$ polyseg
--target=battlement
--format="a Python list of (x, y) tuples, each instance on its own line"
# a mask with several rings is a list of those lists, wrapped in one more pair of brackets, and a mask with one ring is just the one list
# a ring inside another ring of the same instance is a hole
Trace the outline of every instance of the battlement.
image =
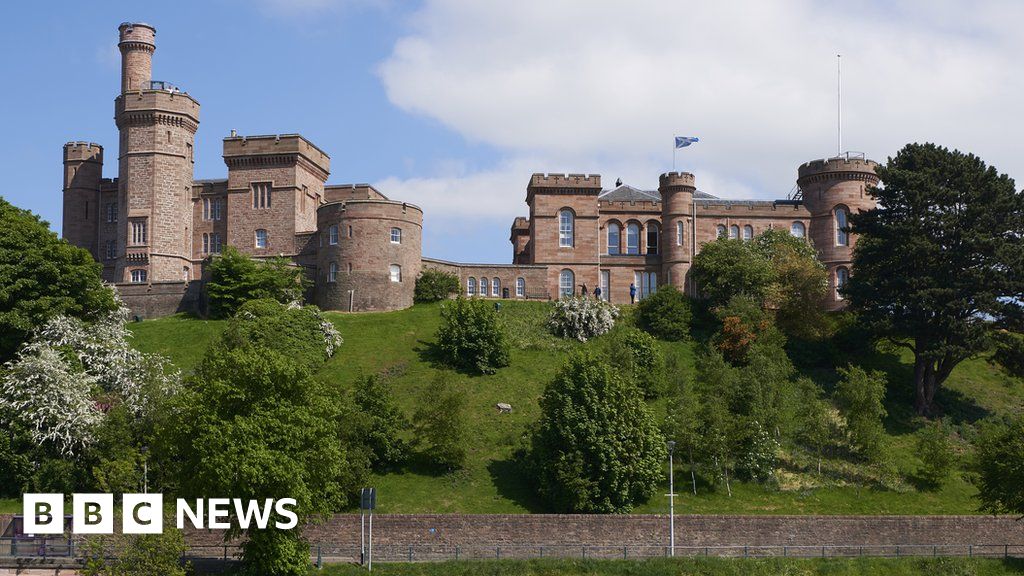
[(671, 187), (682, 187), (695, 188), (695, 178), (692, 173), (684, 172), (670, 172), (659, 175), (659, 189)]
[(874, 176), (878, 162), (865, 158), (862, 154), (848, 153), (841, 156), (810, 161), (800, 166), (798, 170), (798, 181), (809, 177), (827, 173), (832, 174), (849, 174), (851, 178), (862, 178), (868, 174)]
[(596, 188), (599, 192), (601, 188), (601, 176), (597, 174), (588, 175), (584, 174), (552, 174), (536, 173), (531, 176), (529, 187), (534, 188)]
[(81, 141), (72, 141), (65, 144), (63, 150), (64, 161), (89, 161), (102, 163), (103, 147), (96, 143)]
[(324, 190), (324, 200), (327, 202), (339, 201), (349, 199), (370, 199), (389, 200), (386, 196), (371, 185), (367, 183), (354, 183), (352, 184), (335, 184), (325, 185)]
[(512, 226), (512, 230), (521, 232), (528, 231), (529, 227), (529, 219), (525, 217), (515, 217)]
[(155, 39), (156, 29), (151, 25), (140, 22), (136, 23), (124, 22), (118, 26), (119, 36), (119, 46), (125, 44), (139, 44), (143, 46), (132, 46), (132, 48), (143, 48), (147, 45), (155, 49)]
[(115, 117), (119, 122), (124, 114), (138, 112), (153, 112), (175, 114), (186, 116), (198, 125), (200, 104), (186, 92), (174, 91), (163, 89), (145, 89), (126, 92), (115, 99)]
[(324, 152), (299, 134), (281, 134), (277, 135), (231, 136), (223, 139), (223, 156), (226, 163), (235, 158), (286, 155), (296, 155), (304, 158), (325, 172), (329, 174), (330, 157)]

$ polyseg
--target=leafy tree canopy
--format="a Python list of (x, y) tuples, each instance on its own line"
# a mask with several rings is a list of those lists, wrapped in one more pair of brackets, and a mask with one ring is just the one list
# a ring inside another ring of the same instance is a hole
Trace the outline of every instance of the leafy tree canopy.
[(293, 266), (286, 258), (274, 258), (267, 260), (256, 260), (229, 246), (224, 250), (223, 254), (214, 256), (209, 264), (210, 280), (207, 286), (211, 317), (220, 318), (232, 317), (245, 301), (257, 299), (272, 299), (284, 304), (301, 301), (308, 282), (301, 268)]
[(764, 302), (770, 292), (771, 285), (776, 279), (776, 274), (765, 255), (753, 249), (750, 243), (737, 239), (720, 238), (714, 241), (704, 244), (695, 259), (691, 272), (701, 292), (711, 305), (715, 306), (727, 303), (733, 296), (742, 295), (748, 296), (760, 302)]
[(637, 307), (636, 316), (637, 324), (646, 331), (658, 338), (671, 341), (685, 340), (689, 338), (690, 323), (692, 316), (691, 306), (687, 298), (674, 285), (666, 285), (658, 288), (656, 292), (641, 300)]
[(438, 350), (443, 361), (450, 366), (485, 374), (492, 374), (499, 368), (507, 366), (510, 360), (510, 343), (505, 327), (498, 316), (492, 303), (481, 299), (468, 299), (460, 296), (456, 300), (443, 304), (441, 310), (442, 324), (436, 334)]
[(460, 293), (460, 285), (459, 278), (454, 274), (435, 269), (425, 269), (416, 280), (413, 300), (417, 303), (427, 303), (443, 300)]

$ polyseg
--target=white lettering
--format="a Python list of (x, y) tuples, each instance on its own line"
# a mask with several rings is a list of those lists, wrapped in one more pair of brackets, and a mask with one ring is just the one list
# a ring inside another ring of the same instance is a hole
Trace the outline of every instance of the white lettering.
[(275, 505), (275, 510), (279, 516), (284, 516), (290, 520), (287, 522), (276, 522), (275, 527), (279, 529), (292, 529), (296, 527), (298, 522), (297, 515), (289, 507), (294, 508), (297, 504), (296, 500), (292, 498), (285, 498), (277, 501)]
[(208, 506), (208, 527), (211, 529), (226, 529), (230, 528), (230, 523), (225, 521), (220, 521), (219, 518), (227, 518), (230, 513), (229, 504), (230, 506), (230, 500), (226, 498), (212, 498), (207, 500)]
[(196, 507), (194, 511), (185, 499), (178, 498), (176, 501), (176, 525), (179, 530), (184, 529), (184, 517), (187, 515), (195, 528), (200, 529), (204, 528), (203, 500), (199, 499), (196, 500)]

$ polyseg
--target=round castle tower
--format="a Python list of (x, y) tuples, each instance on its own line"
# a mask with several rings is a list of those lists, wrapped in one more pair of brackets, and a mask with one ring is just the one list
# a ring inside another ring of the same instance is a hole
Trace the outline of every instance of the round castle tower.
[(661, 241), (662, 277), (661, 284), (673, 284), (681, 291), (686, 292), (688, 272), (691, 266), (693, 213), (693, 195), (696, 189), (694, 175), (686, 172), (669, 172), (661, 175), (659, 179), (659, 192), (662, 199), (662, 236)]
[(856, 236), (848, 232), (849, 215), (874, 208), (877, 204), (867, 193), (867, 189), (878, 184), (879, 179), (875, 172), (876, 162), (848, 155), (807, 162), (799, 167), (797, 184), (802, 193), (804, 204), (811, 215), (809, 235), (821, 261), (828, 270), (830, 290), (826, 305), (829, 310), (840, 310), (844, 304), (838, 291), (848, 278), (851, 271), (853, 249), (856, 242)]
[(152, 75), (152, 56), (155, 50), (155, 28), (145, 23), (130, 23), (126, 22), (119, 25), (119, 42), (118, 47), (122, 56), (121, 78), (122, 82), (121, 93), (136, 90), (149, 89)]
[(317, 258), (317, 276), (315, 284), (315, 302), (323, 309), (357, 312), (403, 309), (412, 306), (415, 284), (421, 268), (423, 212), (419, 207), (401, 202), (378, 199), (357, 199), (322, 204), (317, 211), (317, 224), (320, 242)]
[(100, 259), (98, 242), (100, 215), (100, 192), (103, 157), (103, 148), (99, 144), (88, 142), (67, 142), (63, 148), (64, 177), (63, 182), (63, 208), (62, 237), (73, 245), (85, 248), (91, 252), (96, 260)]

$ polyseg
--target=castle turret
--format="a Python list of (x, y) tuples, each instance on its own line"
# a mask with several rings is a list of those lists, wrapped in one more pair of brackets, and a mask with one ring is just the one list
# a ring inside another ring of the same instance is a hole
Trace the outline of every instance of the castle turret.
[(662, 224), (663, 228), (661, 244), (662, 258), (662, 283), (675, 285), (680, 291), (686, 291), (688, 272), (691, 266), (693, 213), (693, 195), (695, 191), (695, 180), (693, 174), (684, 172), (669, 172), (661, 175), (659, 179), (659, 190), (662, 200)]
[(86, 142), (68, 142), (63, 149), (64, 176), (63, 181), (63, 208), (62, 237), (71, 244), (88, 249), (99, 260), (97, 241), (100, 212), (100, 192), (103, 157), (103, 147), (97, 144)]
[(122, 83), (121, 94), (133, 90), (140, 90), (149, 89), (152, 76), (152, 55), (155, 50), (155, 28), (145, 23), (126, 23), (119, 25), (119, 42), (118, 47), (122, 56), (122, 71), (121, 75)]
[(880, 182), (875, 172), (876, 162), (848, 153), (842, 156), (808, 162), (799, 167), (797, 184), (802, 194), (804, 203), (811, 215), (809, 236), (822, 262), (828, 269), (830, 289), (827, 306), (830, 311), (842, 308), (844, 304), (839, 292), (851, 274), (852, 256), (857, 237), (849, 232), (849, 215), (873, 208), (877, 205), (866, 191)]

